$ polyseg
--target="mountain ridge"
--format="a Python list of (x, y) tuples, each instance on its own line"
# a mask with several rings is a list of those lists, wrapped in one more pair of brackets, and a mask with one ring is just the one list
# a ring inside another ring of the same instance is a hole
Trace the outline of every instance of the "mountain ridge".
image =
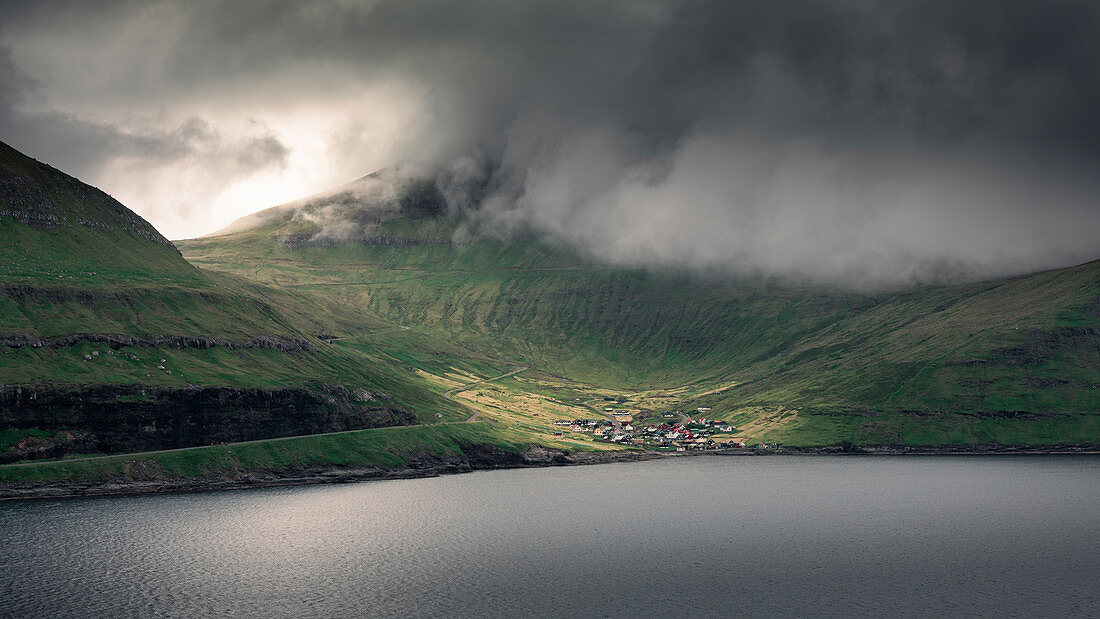
[(94, 229), (107, 230), (120, 229), (137, 235), (149, 241), (175, 249), (174, 245), (146, 220), (101, 190), (86, 184), (46, 164), (25, 155), (0, 141), (0, 203), (5, 207), (0, 212), (0, 217), (10, 217), (26, 225), (49, 229), (60, 227), (82, 226)]

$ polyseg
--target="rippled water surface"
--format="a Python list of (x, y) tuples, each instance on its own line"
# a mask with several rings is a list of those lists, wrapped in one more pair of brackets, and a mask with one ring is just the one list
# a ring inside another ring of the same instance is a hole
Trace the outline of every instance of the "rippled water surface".
[(0, 503), (0, 616), (362, 616), (729, 615), (884, 614), (1096, 615), (1100, 610), (1100, 459), (1088, 457), (774, 457), (754, 458), (700, 457), (627, 464), (482, 472), (440, 478), (199, 494)]

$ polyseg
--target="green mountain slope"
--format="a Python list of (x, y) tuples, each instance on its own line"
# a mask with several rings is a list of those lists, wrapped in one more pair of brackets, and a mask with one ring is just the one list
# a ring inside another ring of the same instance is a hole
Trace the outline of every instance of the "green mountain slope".
[[(508, 243), (465, 233), (458, 216), (410, 217), (391, 208), (386, 217), (371, 219), (369, 234), (359, 234), (355, 218), (345, 218), (342, 239), (323, 234), (333, 223), (286, 210), (221, 235), (181, 242), (181, 250), (195, 265), (245, 276), (309, 295), (330, 304), (372, 312), (482, 355), (513, 360), (571, 380), (629, 391), (664, 389), (677, 392), (669, 404), (684, 407), (711, 406), (750, 430), (752, 437), (796, 444), (830, 444), (842, 442), (924, 444), (1001, 442), (1018, 443), (1100, 443), (1100, 262), (1006, 280), (873, 294), (621, 269), (598, 265), (569, 250), (526, 238)], [(314, 212), (324, 206), (324, 198), (308, 204)]]
[(319, 336), (331, 333), (369, 334), (395, 327), (365, 313), (319, 305), (314, 299), (291, 290), (278, 290), (230, 275), (208, 272), (192, 266), (151, 225), (105, 194), (0, 143), (0, 463), (27, 458), (189, 446), (218, 442), (464, 418), (470, 413), (431, 388), (392, 357), (361, 342), (333, 343)]

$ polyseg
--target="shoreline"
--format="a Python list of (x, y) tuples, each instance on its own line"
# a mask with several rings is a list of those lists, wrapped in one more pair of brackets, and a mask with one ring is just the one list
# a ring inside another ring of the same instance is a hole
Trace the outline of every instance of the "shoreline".
[(112, 480), (97, 482), (60, 481), (56, 482), (22, 482), (0, 483), (0, 501), (144, 495), (148, 494), (201, 492), (423, 478), (491, 470), (591, 465), (621, 462), (636, 462), (681, 457), (854, 456), (911, 456), (1100, 455), (1100, 445), (1022, 446), (978, 445), (927, 447), (878, 446), (797, 448), (757, 450), (751, 449), (675, 452), (637, 451), (615, 452), (578, 452), (571, 454), (541, 447), (533, 447), (523, 452), (506, 452), (486, 446), (473, 445), (461, 456), (415, 455), (402, 467), (356, 467), (317, 465), (251, 472), (234, 477), (212, 475), (204, 477), (154, 480)]
[(0, 482), (0, 501), (40, 499), (64, 499), (90, 497), (199, 492), (308, 485), (315, 485), (423, 478), (468, 473), (481, 470), (575, 466), (660, 459), (672, 455), (651, 452), (580, 452), (573, 454), (537, 447), (521, 452), (506, 452), (475, 446), (462, 457), (421, 454), (412, 456), (403, 467), (354, 467), (331, 465), (316, 465), (250, 472), (233, 478), (214, 475), (202, 477), (155, 480), (112, 480), (97, 482), (63, 481), (49, 482)]

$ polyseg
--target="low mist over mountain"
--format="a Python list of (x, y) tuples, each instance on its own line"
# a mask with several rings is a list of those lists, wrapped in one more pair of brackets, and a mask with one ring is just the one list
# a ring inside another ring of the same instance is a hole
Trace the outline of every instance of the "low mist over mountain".
[(405, 166), (378, 171), (328, 191), (282, 205), (269, 208), (241, 218), (213, 235), (226, 234), (248, 230), (255, 227), (276, 224), (301, 227), (305, 242), (325, 242), (358, 241), (371, 238), (381, 223), (396, 216), (402, 216), (414, 219), (443, 217), (457, 210), (450, 205), (458, 203), (453, 195), (450, 201), (440, 188), (439, 179), (421, 168), (411, 170)]

